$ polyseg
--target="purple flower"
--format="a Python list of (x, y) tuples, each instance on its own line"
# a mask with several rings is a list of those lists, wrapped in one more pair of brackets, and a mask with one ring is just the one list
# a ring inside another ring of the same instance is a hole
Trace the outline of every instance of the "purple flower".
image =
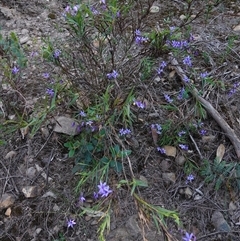
[(88, 126), (91, 126), (93, 123), (94, 122), (90, 120), (85, 123), (87, 127)]
[(146, 43), (149, 39), (148, 37), (140, 36), (136, 36), (135, 41), (137, 45), (138, 43), (138, 45)]
[(158, 147), (157, 146), (157, 151), (161, 153), (162, 154), (166, 154), (166, 150), (164, 148)]
[(46, 94), (47, 94), (51, 97), (53, 97), (55, 92), (54, 91), (53, 89), (48, 89), (46, 90)]
[(56, 49), (53, 53), (53, 57), (56, 58), (58, 58), (60, 56), (61, 52), (59, 49)]
[(172, 26), (169, 28), (171, 33), (175, 31), (176, 27), (174, 26)]
[(161, 61), (163, 62), (160, 64), (158, 69), (157, 70), (158, 75), (160, 75), (163, 71), (164, 69), (167, 65), (165, 61)]
[(117, 71), (115, 70), (111, 71), (113, 72), (107, 74), (107, 78), (110, 79), (116, 79), (119, 75)]
[(140, 101), (134, 101), (134, 106), (135, 104), (138, 108), (143, 109), (146, 107), (145, 103), (144, 103)]
[(190, 67), (192, 66), (191, 59), (191, 57), (189, 55), (183, 59), (183, 64), (184, 64)]
[(169, 95), (165, 94), (164, 95), (165, 100), (169, 103), (172, 103), (173, 102), (173, 98), (172, 100)]
[(185, 92), (185, 88), (183, 87), (180, 91), (177, 98), (178, 100), (182, 100)]
[(179, 146), (182, 150), (186, 150), (187, 152), (188, 148), (188, 145), (183, 144), (179, 144)]
[(202, 128), (199, 132), (199, 134), (203, 136), (207, 134), (207, 131), (203, 129)]
[(32, 51), (30, 55), (30, 57), (33, 57), (38, 56), (38, 52), (36, 51)]
[(98, 15), (100, 13), (96, 8), (92, 6), (91, 8), (90, 6), (90, 10), (93, 14), (94, 15)]
[(84, 198), (83, 193), (81, 193), (79, 198), (79, 202), (83, 203), (84, 202), (86, 201), (85, 196)]
[(141, 36), (141, 31), (138, 29), (135, 30), (135, 35), (137, 36)]
[(72, 227), (76, 224), (75, 220), (71, 219), (67, 221), (67, 225), (68, 229), (69, 227), (74, 228)]
[(194, 234), (192, 233), (188, 233), (186, 232), (184, 237), (183, 238), (182, 237), (183, 241), (196, 241), (196, 238)]
[(98, 199), (99, 195), (96, 191), (95, 193), (94, 191), (93, 196), (95, 200)]
[(157, 134), (161, 134), (162, 128), (160, 124), (152, 124), (151, 127), (152, 129), (156, 129), (157, 130)]
[(43, 77), (47, 79), (48, 78), (50, 77), (49, 73), (43, 73)]
[(185, 75), (183, 79), (183, 80), (185, 83), (189, 83), (190, 82), (189, 78)]
[(186, 183), (190, 183), (189, 182), (191, 183), (195, 178), (193, 174), (191, 174), (187, 176), (187, 180)]
[(122, 136), (132, 133), (131, 132), (131, 130), (129, 129), (122, 129), (124, 128), (120, 129), (119, 133), (121, 137)]
[(81, 117), (86, 117), (87, 116), (85, 112), (82, 110), (81, 110), (79, 114)]
[(106, 4), (106, 1), (104, 0), (100, 0), (101, 5), (102, 4)]
[(180, 137), (186, 134), (186, 131), (183, 130), (179, 132), (178, 135)]
[(18, 73), (20, 69), (18, 67), (14, 66), (12, 69), (12, 73), (15, 74), (17, 74)]
[(209, 75), (207, 72), (203, 72), (205, 73), (200, 73), (200, 78), (204, 79), (205, 78)]
[(108, 185), (107, 185), (105, 181), (103, 184), (101, 180), (100, 183), (98, 186), (99, 189), (98, 194), (102, 196), (100, 197), (107, 197), (111, 192), (112, 194), (112, 191)]

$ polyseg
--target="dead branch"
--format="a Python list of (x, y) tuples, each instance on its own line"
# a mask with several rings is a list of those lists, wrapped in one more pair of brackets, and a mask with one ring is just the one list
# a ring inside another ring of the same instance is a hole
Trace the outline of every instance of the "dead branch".
[(214, 119), (225, 133), (233, 145), (238, 158), (239, 160), (240, 158), (240, 141), (234, 131), (222, 117), (216, 109), (209, 102), (199, 95), (197, 89), (190, 84), (185, 82), (184, 79), (187, 79), (185, 74), (183, 70), (176, 59), (172, 57), (170, 57), (170, 61), (177, 73), (181, 79), (183, 84), (188, 87), (191, 93), (196, 99), (198, 101), (202, 104), (205, 109)]

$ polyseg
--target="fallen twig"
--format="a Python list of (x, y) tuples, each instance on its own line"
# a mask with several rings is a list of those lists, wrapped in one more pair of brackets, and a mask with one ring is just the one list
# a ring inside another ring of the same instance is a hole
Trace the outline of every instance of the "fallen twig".
[(172, 57), (170, 57), (171, 64), (172, 64), (180, 78), (181, 78), (183, 84), (189, 88), (189, 90), (194, 97), (203, 105), (206, 110), (214, 119), (222, 129), (225, 133), (233, 145), (238, 158), (239, 160), (240, 158), (240, 141), (235, 132), (234, 131), (222, 117), (219, 113), (209, 102), (199, 95), (197, 89), (190, 84), (185, 82), (184, 79), (187, 79), (187, 77), (176, 59)]

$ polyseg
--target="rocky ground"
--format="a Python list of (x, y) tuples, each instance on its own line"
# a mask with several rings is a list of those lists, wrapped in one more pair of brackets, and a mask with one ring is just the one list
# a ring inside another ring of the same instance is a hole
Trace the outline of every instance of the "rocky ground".
[[(88, 214), (82, 217), (77, 216), (79, 209), (76, 203), (76, 195), (74, 191), (79, 178), (71, 173), (75, 161), (69, 158), (64, 148), (61, 134), (52, 131), (50, 122), (42, 127), (34, 137), (30, 138), (19, 130), (8, 135), (4, 134), (4, 139), (8, 142), (0, 147), (0, 189), (1, 193), (0, 208), (0, 240), (5, 241), (16, 240), (21, 241), (32, 240), (80, 240), (93, 241), (97, 240), (98, 217)], [(231, 240), (235, 241), (240, 240), (239, 227), (240, 223), (239, 186), (225, 185), (217, 191), (212, 183), (205, 184), (202, 177), (196, 174), (194, 182), (187, 185), (183, 173), (186, 156), (180, 151), (175, 155), (164, 157), (157, 155), (152, 144), (152, 136), (137, 123), (135, 133), (139, 130), (137, 135), (138, 143), (132, 157), (134, 170), (137, 177), (146, 179), (149, 187), (140, 191), (141, 195), (151, 203), (169, 209), (178, 211), (185, 230), (192, 232), (197, 236), (197, 240)], [(28, 66), (22, 72), (22, 78), (16, 92), (9, 91), (2, 82), (0, 98), (3, 104), (4, 114), (1, 118), (2, 123), (6, 115), (9, 118), (15, 115), (13, 106), (19, 105), (19, 109), (30, 114), (45, 93), (46, 80), (41, 76), (46, 72), (58, 73), (59, 69), (49, 64), (41, 65), (41, 58), (32, 53), (39, 53), (41, 48), (44, 44), (44, 39), (49, 37), (57, 42), (69, 38), (69, 32), (61, 26), (63, 20), (62, 13), (67, 3), (59, 0), (7, 1), (2, 0), (0, 4), (0, 23), (2, 36), (7, 36), (12, 30), (18, 34), (20, 43), (28, 54)], [(209, 58), (212, 65), (210, 71), (215, 76), (226, 82), (232, 83), (240, 80), (240, 42), (238, 38), (229, 57), (220, 64), (217, 60), (220, 52), (225, 49), (227, 40), (232, 34), (240, 35), (239, 27), (240, 21), (240, 9), (237, 2), (226, 1), (213, 9), (206, 25), (203, 17), (192, 24), (192, 31), (197, 41), (196, 45), (198, 49), (210, 53)], [(153, 224), (143, 224), (140, 220), (136, 204), (130, 196), (128, 189), (123, 189), (116, 195), (115, 208), (112, 213), (110, 233), (107, 237), (108, 241), (120, 241), (143, 240), (143, 232), (147, 240), (165, 240), (162, 232), (158, 232)], [(201, 156), (210, 160), (214, 159), (218, 147), (223, 144), (225, 148), (225, 160), (232, 163), (237, 159), (233, 146), (222, 130), (212, 117), (208, 116), (205, 125), (209, 134), (203, 138), (197, 136), (192, 144), (193, 152), (188, 152), (188, 157), (193, 165), (198, 167), (202, 165), (196, 146), (200, 149)], [(239, 93), (232, 99), (227, 99), (225, 93), (209, 90), (205, 97), (217, 108), (224, 119), (228, 121), (239, 137)], [(152, 13), (151, 21), (161, 21), (161, 16), (156, 14), (166, 14), (169, 2), (157, 1), (153, 5), (161, 7), (156, 13)], [(169, 220), (167, 224), (172, 236), (169, 240), (181, 240), (181, 230), (177, 230), (175, 224)], [(77, 222), (77, 228), (67, 229), (66, 221), (70, 214)], [(149, 90), (157, 101), (161, 101), (158, 96), (161, 92), (160, 87), (152, 86)], [(182, 1), (173, 1), (174, 9), (181, 9)], [(177, 11), (173, 24), (177, 24), (181, 17), (181, 11)], [(160, 119), (175, 118), (162, 112), (166, 116), (161, 116)], [(91, 206), (92, 200), (90, 196), (85, 204)], [(156, 23), (150, 22), (147, 27), (151, 28)], [(165, 83), (164, 88), (172, 89)]]

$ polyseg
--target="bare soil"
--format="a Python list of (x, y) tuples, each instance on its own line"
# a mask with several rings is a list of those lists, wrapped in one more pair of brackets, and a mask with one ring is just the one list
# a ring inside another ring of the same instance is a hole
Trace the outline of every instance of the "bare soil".
[[(227, 179), (218, 191), (215, 187), (215, 183), (205, 183), (203, 177), (192, 168), (195, 179), (192, 183), (186, 184), (186, 177), (183, 165), (179, 165), (179, 159), (184, 158), (188, 160), (190, 166), (200, 168), (203, 164), (203, 158), (213, 163), (218, 146), (222, 143), (226, 148), (224, 159), (227, 163), (239, 163), (233, 146), (223, 131), (208, 113), (203, 125), (207, 132), (205, 139), (199, 134), (189, 140), (189, 153), (179, 150), (176, 158), (162, 156), (157, 153), (154, 146), (150, 129), (146, 128), (147, 124), (155, 122), (161, 123), (168, 119), (173, 120), (176, 126), (193, 122), (195, 101), (191, 100), (179, 107), (178, 114), (158, 107), (158, 104), (163, 102), (163, 92), (177, 95), (177, 91), (181, 89), (181, 82), (178, 75), (164, 79), (161, 83), (155, 83), (149, 86), (147, 93), (144, 87), (138, 90), (140, 96), (144, 96), (154, 106), (142, 113), (139, 120), (143, 119), (145, 123), (137, 120), (134, 126), (134, 134), (139, 144), (131, 155), (133, 170), (137, 178), (143, 177), (147, 180), (149, 187), (138, 190), (141, 196), (151, 204), (158, 205), (170, 210), (178, 210), (182, 223), (183, 229), (196, 235), (197, 240), (218, 241), (229, 240), (236, 241), (240, 240), (239, 227), (240, 223), (239, 186)], [(8, 194), (12, 196), (14, 201), (10, 208), (0, 208), (0, 240), (4, 241), (63, 240), (71, 241), (75, 240), (92, 241), (97, 241), (98, 217), (78, 216), (81, 211), (78, 205), (79, 194), (74, 191), (78, 181), (78, 176), (71, 173), (75, 161), (68, 157), (67, 151), (63, 146), (64, 138), (61, 134), (53, 133), (51, 124), (47, 121), (32, 139), (24, 135), (19, 131), (2, 137), (7, 141), (5, 145), (0, 146), (0, 195)], [(53, 39), (62, 40), (70, 36), (66, 30), (58, 31), (62, 12), (67, 3), (63, 1), (37, 0), (7, 1), (1, 0), (0, 25), (4, 36), (13, 30), (17, 33), (24, 49), (29, 53), (29, 64), (22, 74), (24, 83), (20, 82), (18, 92), (9, 92), (1, 88), (0, 98), (3, 103), (6, 116), (13, 116), (15, 107), (20, 111), (26, 111), (31, 114), (38, 101), (45, 93), (46, 82), (41, 75), (45, 72), (59, 71), (50, 65), (41, 66), (36, 60), (32, 61), (30, 54), (34, 51), (38, 51), (43, 44), (43, 38), (49, 36)], [(215, 81), (220, 80), (224, 82), (227, 91), (222, 90), (217, 84), (204, 93), (204, 98), (209, 101), (236, 132), (240, 139), (239, 124), (239, 90), (229, 99), (227, 92), (233, 84), (240, 81), (240, 51), (239, 32), (234, 32), (233, 28), (240, 23), (240, 9), (237, 1), (224, 1), (212, 8), (208, 17), (205, 13), (191, 22), (191, 31), (197, 40), (195, 44), (196, 52), (206, 54), (206, 63), (196, 55), (194, 66), (209, 72), (213, 76)], [(129, 190), (122, 188), (113, 195), (113, 208), (110, 231), (107, 237), (108, 241), (135, 240), (142, 240), (143, 230), (148, 241), (157, 240), (161, 241), (166, 240), (162, 232), (158, 232), (153, 224), (143, 224), (139, 219), (139, 213), (134, 200), (130, 195)], [(180, 14), (184, 14), (184, 1), (157, 1), (153, 3), (161, 8), (157, 14), (150, 14), (145, 23), (145, 30), (155, 27), (168, 16), (172, 16), (172, 26), (179, 24)], [(168, 240), (182, 240), (182, 233), (171, 220), (167, 220), (167, 225), (173, 238)], [(231, 228), (224, 231), (219, 230), (213, 219), (213, 214), (217, 211), (222, 214), (225, 224)], [(234, 35), (238, 35), (238, 42), (220, 59), (220, 53), (224, 53), (229, 39)], [(26, 198), (22, 191), (30, 186), (36, 188), (33, 197)], [(195, 2), (192, 14), (197, 14), (204, 5), (204, 1)], [(78, 224), (72, 229), (68, 229), (66, 221), (71, 216)], [(87, 206), (91, 206), (93, 201), (90, 193), (86, 190)], [(112, 173), (111, 179), (113, 186), (121, 177)], [(154, 118), (149, 114), (154, 112), (153, 109), (157, 110)], [(164, 56), (160, 56), (158, 60), (164, 60)], [(164, 174), (174, 175), (174, 179)], [(172, 69), (168, 68), (167, 72), (171, 73)], [(10, 153), (10, 158), (5, 156)]]

